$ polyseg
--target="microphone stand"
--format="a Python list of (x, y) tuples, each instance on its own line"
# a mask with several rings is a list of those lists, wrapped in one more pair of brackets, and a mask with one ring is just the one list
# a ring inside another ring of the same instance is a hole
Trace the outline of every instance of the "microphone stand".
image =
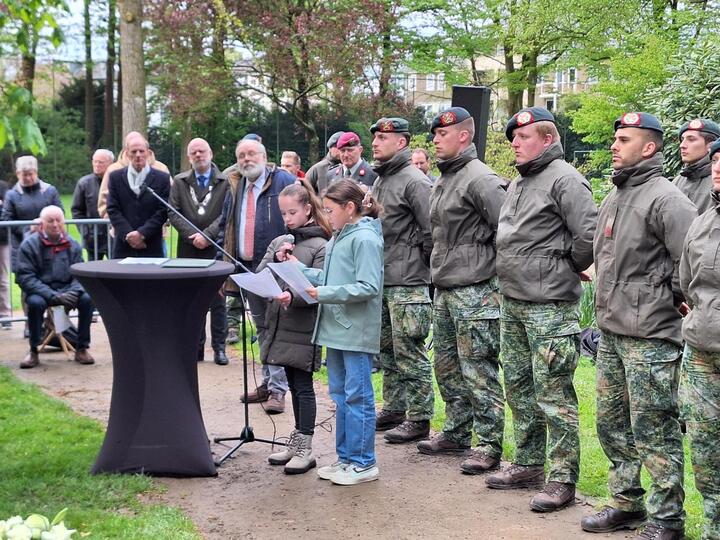
[[(247, 443), (258, 442), (274, 445), (285, 446), (287, 444), (276, 441), (255, 437), (253, 429), (249, 422), (248, 385), (247, 338), (246, 319), (245, 298), (240, 288), (240, 296), (243, 307), (241, 311), (241, 331), (243, 364), (244, 416), (244, 426), (239, 436), (213, 438), (214, 443), (229, 441), (239, 441), (233, 447), (214, 463), (219, 467), (228, 459), (242, 446)], [(227, 257), (238, 267), (247, 272), (251, 272), (247, 267), (225, 250), (204, 232), (153, 190), (145, 184), (141, 187), (141, 191), (147, 191), (169, 210), (179, 217), (187, 224)]]

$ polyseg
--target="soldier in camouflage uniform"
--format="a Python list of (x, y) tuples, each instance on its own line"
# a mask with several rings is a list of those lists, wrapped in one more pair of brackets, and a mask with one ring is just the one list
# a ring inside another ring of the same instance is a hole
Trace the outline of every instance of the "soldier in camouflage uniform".
[(479, 445), (461, 465), (462, 472), (477, 474), (497, 467), (501, 456), (504, 421), (503, 394), (499, 378), (498, 343), (499, 300), (495, 275), (495, 236), (499, 212), (505, 197), (504, 182), (488, 167), (478, 159), (473, 141), (475, 129), (473, 119), (464, 108), (454, 107), (439, 114), (431, 125), (441, 176), (434, 184), (431, 196), (430, 213), (433, 241), (431, 264), (432, 280), (436, 287), (433, 303), (435, 373), (442, 398), (445, 402), (446, 420), (441, 433), (429, 440), (418, 443), (418, 451), (427, 454), (464, 454), (470, 447), (472, 430), (477, 434)]
[(544, 108), (533, 107), (518, 111), (506, 125), (506, 135), (514, 150), (519, 177), (509, 186), (507, 198), (500, 214), (497, 238), (497, 272), (502, 295), (501, 314), (501, 345), (507, 401), (512, 410), (517, 451), (512, 464), (504, 470), (486, 478), (487, 487), (498, 489), (515, 489), (542, 485), (545, 478), (544, 463), (549, 462), (547, 482), (541, 492), (532, 498), (530, 505), (534, 511), (545, 512), (559, 510), (574, 502), (575, 486), (578, 479), (580, 451), (577, 396), (572, 382), (579, 356), (579, 317), (578, 302), (582, 292), (580, 275), (592, 262), (592, 240), (597, 214), (589, 183), (579, 172), (566, 162), (553, 115)]
[(705, 521), (702, 536), (703, 540), (720, 540), (720, 424), (720, 296), (720, 260), (715, 256), (720, 250), (720, 236), (716, 232), (720, 227), (720, 140), (710, 147), (713, 210), (705, 213), (694, 221), (687, 234), (680, 266), (680, 284), (691, 310), (683, 321), (682, 334), (686, 342), (681, 371), (680, 396), (683, 414), (691, 444), (691, 454), (696, 486), (703, 497)]
[(696, 205), (699, 214), (703, 213), (712, 206), (711, 193), (712, 189), (711, 166), (708, 154), (710, 146), (720, 135), (720, 127), (715, 122), (705, 119), (694, 119), (682, 125), (679, 130), (681, 160), (684, 167), (672, 182)]
[[(629, 112), (615, 122), (615, 141), (611, 147), (613, 172), (611, 179), (615, 187), (603, 202), (594, 239), (596, 272), (596, 315), (601, 334), (597, 358), (597, 434), (604, 451), (611, 463), (607, 483), (614, 504), (582, 519), (581, 527), (588, 532), (605, 532), (625, 528), (637, 528), (647, 517), (648, 523), (640, 537), (646, 539), (671, 540), (684, 538), (683, 449), (677, 402), (682, 340), (680, 307), (682, 300), (677, 274), (685, 236), (697, 212), (693, 203), (675, 186), (663, 177), (663, 131), (658, 119), (649, 114)], [(641, 465), (645, 467), (651, 479), (646, 504), (640, 479)]]
[(384, 280), (381, 335), (381, 362), (383, 370), (383, 408), (376, 416), (376, 430), (387, 431), (384, 438), (391, 443), (404, 443), (425, 438), (429, 435), (429, 423), (434, 411), (434, 397), (432, 385), (432, 367), (424, 346), (430, 325), (431, 309), (428, 287), (430, 280), (429, 260), (432, 247), (429, 219), (429, 198), (431, 186), (424, 174), (411, 164), (409, 123), (401, 118), (381, 118), (369, 129), (373, 135), (372, 150), (376, 161), (373, 167), (378, 176), (373, 185), (373, 195), (383, 207), (382, 224), (384, 240)]

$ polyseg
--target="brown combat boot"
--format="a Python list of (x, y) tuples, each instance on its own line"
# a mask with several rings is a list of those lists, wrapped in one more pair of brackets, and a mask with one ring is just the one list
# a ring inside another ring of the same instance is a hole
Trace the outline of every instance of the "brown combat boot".
[(553, 481), (546, 483), (542, 491), (533, 497), (530, 503), (531, 510), (538, 512), (553, 512), (567, 507), (575, 502), (575, 485)]
[(386, 431), (395, 428), (404, 422), (406, 418), (405, 411), (393, 411), (382, 409), (376, 414), (376, 431)]
[(581, 528), (585, 531), (595, 533), (601, 533), (610, 532), (622, 529), (629, 529), (633, 530), (638, 528), (645, 522), (647, 515), (644, 510), (634, 511), (625, 511), (608, 506), (605, 506), (598, 512), (592, 515), (583, 517), (581, 521)]
[(492, 489), (516, 489), (540, 486), (544, 481), (544, 467), (540, 465), (526, 466), (522, 465), (512, 464), (498, 473), (496, 473), (490, 476), (485, 479), (487, 486)]
[(83, 365), (90, 365), (95, 363), (94, 358), (90, 354), (86, 348), (82, 348), (76, 350), (74, 357), (75, 362), (77, 362)]
[(639, 537), (639, 540), (682, 540), (685, 538), (684, 529), (672, 529), (664, 527), (654, 523), (649, 523), (643, 530)]
[(430, 424), (429, 420), (414, 421), (406, 420), (395, 428), (385, 433), (384, 438), (388, 443), (399, 444), (425, 439), (429, 436), (430, 428)]
[(480, 450), (471, 450), (469, 457), (461, 463), (460, 467), (463, 473), (470, 474), (480, 474), (499, 468), (500, 463), (500, 459), (489, 455), (485, 452)]
[(280, 393), (272, 392), (264, 408), (264, 409), (267, 414), (280, 414), (284, 412), (285, 408), (285, 395)]
[(39, 356), (37, 351), (30, 350), (24, 359), (20, 364), (20, 369), (28, 369), (33, 368), (39, 365)]
[(442, 454), (449, 455), (465, 454), (470, 447), (469, 445), (462, 445), (446, 438), (445, 433), (441, 433), (429, 440), (420, 441), (417, 445), (418, 451), (423, 454), (434, 455)]
[[(247, 403), (258, 403), (268, 401), (270, 394), (266, 385), (262, 384), (256, 388), (256, 390), (252, 391), (247, 394)], [(240, 401), (245, 402), (244, 396), (241, 396)]]

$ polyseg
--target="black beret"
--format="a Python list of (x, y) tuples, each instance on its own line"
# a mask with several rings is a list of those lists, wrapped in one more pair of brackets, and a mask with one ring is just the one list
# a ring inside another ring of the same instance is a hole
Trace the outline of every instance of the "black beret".
[(548, 121), (554, 124), (556, 123), (554, 116), (549, 110), (541, 107), (529, 107), (522, 109), (513, 115), (509, 120), (506, 126), (505, 133), (508, 140), (512, 141), (512, 136), (513, 130), (519, 127), (542, 121)]
[(452, 107), (440, 112), (433, 120), (431, 124), (430, 131), (433, 135), (437, 127), (445, 127), (457, 124), (471, 117), (470, 113), (465, 109), (461, 107)]
[(624, 114), (614, 122), (614, 130), (616, 131), (622, 128), (636, 128), (652, 130), (663, 134), (663, 129), (659, 120), (652, 114), (641, 112), (628, 112)]
[(679, 136), (682, 137), (683, 133), (689, 130), (707, 133), (720, 138), (720, 126), (711, 120), (707, 119), (694, 119), (683, 124), (679, 130)]
[(713, 155), (718, 152), (720, 151), (720, 139), (718, 139), (711, 144), (709, 152), (709, 156), (712, 160)]
[(338, 141), (341, 136), (346, 132), (342, 131), (338, 131), (331, 135), (326, 144), (328, 150), (333, 147), (337, 146)]
[(387, 118), (383, 117), (376, 121), (370, 128), (370, 132), (373, 134), (377, 131), (391, 133), (409, 133), (409, 122), (402, 118), (397, 117)]

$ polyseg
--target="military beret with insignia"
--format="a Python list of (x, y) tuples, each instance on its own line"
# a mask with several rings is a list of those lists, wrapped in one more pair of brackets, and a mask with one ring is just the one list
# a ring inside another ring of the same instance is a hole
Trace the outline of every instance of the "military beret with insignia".
[(711, 120), (707, 119), (694, 119), (685, 123), (679, 128), (679, 136), (682, 137), (683, 133), (689, 130), (707, 133), (720, 138), (720, 126)]
[(513, 115), (509, 120), (506, 126), (505, 133), (508, 140), (512, 142), (513, 134), (513, 130), (519, 127), (542, 121), (548, 121), (554, 124), (556, 123), (554, 116), (549, 110), (541, 107), (529, 107), (522, 109)]
[(652, 114), (641, 112), (626, 112), (614, 122), (614, 130), (616, 131), (623, 128), (637, 128), (657, 131), (661, 134), (663, 134), (663, 129), (659, 120)]
[(718, 152), (720, 151), (720, 138), (712, 143), (710, 147), (709, 154), (710, 159), (712, 159), (713, 155)]
[(361, 145), (361, 141), (359, 137), (356, 133), (352, 132), (344, 132), (339, 138), (337, 142), (337, 148), (341, 149), (345, 147), (355, 147)]
[(470, 113), (465, 109), (461, 107), (452, 107), (441, 112), (432, 120), (430, 131), (433, 135), (438, 127), (445, 127), (457, 124), (471, 117)]
[(395, 133), (409, 133), (409, 122), (402, 118), (397, 117), (387, 118), (383, 117), (376, 121), (370, 128), (370, 132), (373, 134), (378, 131), (380, 132)]
[(328, 150), (333, 147), (337, 146), (338, 141), (341, 136), (346, 132), (342, 131), (338, 131), (331, 135), (327, 142), (327, 146), (326, 144)]

